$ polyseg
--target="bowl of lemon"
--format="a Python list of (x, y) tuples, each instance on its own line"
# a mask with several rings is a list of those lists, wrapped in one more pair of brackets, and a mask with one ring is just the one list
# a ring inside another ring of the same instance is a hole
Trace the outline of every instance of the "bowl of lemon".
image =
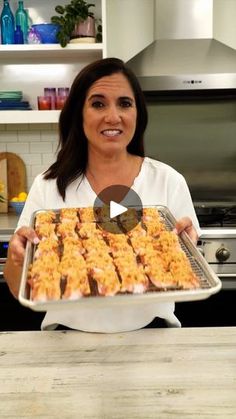
[(13, 197), (10, 201), (10, 206), (13, 208), (17, 215), (20, 215), (24, 207), (26, 199), (27, 199), (27, 193), (25, 192), (20, 192), (17, 196)]

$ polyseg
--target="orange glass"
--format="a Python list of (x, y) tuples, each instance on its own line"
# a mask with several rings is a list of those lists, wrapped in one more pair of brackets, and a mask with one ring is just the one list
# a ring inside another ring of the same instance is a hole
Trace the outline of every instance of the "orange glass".
[(38, 109), (41, 110), (51, 110), (52, 108), (52, 101), (50, 96), (39, 96), (37, 97), (38, 101)]

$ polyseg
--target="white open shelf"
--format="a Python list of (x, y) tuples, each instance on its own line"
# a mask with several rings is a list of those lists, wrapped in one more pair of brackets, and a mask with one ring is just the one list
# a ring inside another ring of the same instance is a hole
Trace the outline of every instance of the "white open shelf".
[[(36, 73), (36, 77), (33, 69), (31, 71), (31, 66), (35, 63), (35, 70), (39, 63), (62, 63), (61, 69), (64, 61), (67, 63), (67, 68), (70, 68), (70, 63), (82, 62), (86, 62), (88, 58), (94, 60), (102, 57), (103, 43), (77, 43), (75, 44), (68, 44), (64, 49), (58, 44), (36, 44), (14, 45), (0, 45), (0, 61), (6, 61), (8, 65), (21, 64), (19, 71), (12, 67), (8, 78), (11, 77), (11, 81), (7, 86), (2, 85), (0, 90), (20, 90), (22, 85), (22, 90), (26, 99), (29, 99), (29, 102), (32, 103), (32, 97), (41, 93), (34, 94), (34, 82), (37, 87), (40, 83), (34, 78), (37, 77), (38, 71)], [(24, 110), (10, 110), (6, 111), (0, 111), (0, 125), (7, 124), (58, 123), (59, 111), (42, 111), (34, 110), (30, 111)], [(28, 73), (23, 74), (28, 63), (31, 72), (29, 77)], [(47, 83), (41, 69), (40, 76), (45, 86)], [(57, 85), (63, 85), (62, 81), (60, 82), (55, 78)], [(46, 79), (53, 76), (47, 73)], [(31, 90), (27, 92), (26, 87), (27, 86)], [(21, 84), (21, 76), (24, 84)], [(25, 80), (30, 80), (26, 84)], [(77, 68), (75, 63), (73, 67)], [(31, 87), (29, 87), (31, 82)]]
[(64, 48), (61, 47), (60, 44), (33, 44), (11, 45), (0, 45), (0, 57), (5, 58), (14, 59), (18, 57), (22, 58), (25, 57), (39, 57), (56, 56), (63, 55), (61, 56), (75, 55), (79, 53), (86, 53), (101, 52), (102, 54), (103, 48), (103, 43), (77, 43), (75, 44), (69, 44)]
[(59, 118), (60, 111), (56, 110), (43, 111), (35, 110), (13, 110), (5, 111), (7, 110), (3, 111), (0, 111), (0, 124), (20, 124), (47, 123), (57, 123)]

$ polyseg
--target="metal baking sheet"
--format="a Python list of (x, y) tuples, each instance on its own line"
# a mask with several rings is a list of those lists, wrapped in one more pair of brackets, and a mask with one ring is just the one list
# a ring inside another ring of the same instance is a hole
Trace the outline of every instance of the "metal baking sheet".
[[(27, 280), (29, 265), (32, 263), (35, 246), (27, 241), (26, 251), (21, 280), (19, 295), (19, 300), (21, 304), (36, 311), (45, 311), (59, 309), (71, 309), (80, 305), (84, 306), (103, 307), (114, 305), (122, 305), (141, 304), (164, 302), (179, 302), (199, 300), (205, 299), (218, 292), (221, 288), (221, 282), (187, 234), (184, 232), (179, 235), (179, 241), (182, 249), (186, 254), (191, 264), (193, 272), (197, 275), (200, 280), (200, 288), (185, 290), (180, 289), (147, 291), (141, 294), (126, 294), (120, 293), (113, 296), (89, 296), (83, 297), (73, 300), (65, 299), (45, 301), (34, 301), (30, 299), (30, 287)], [(171, 231), (176, 223), (175, 219), (166, 206), (155, 206), (163, 220), (167, 230)], [(34, 227), (35, 219), (37, 213), (42, 211), (37, 211), (32, 215), (31, 226)], [(60, 210), (52, 210), (58, 214)], [(146, 206), (150, 208), (154, 206)]]

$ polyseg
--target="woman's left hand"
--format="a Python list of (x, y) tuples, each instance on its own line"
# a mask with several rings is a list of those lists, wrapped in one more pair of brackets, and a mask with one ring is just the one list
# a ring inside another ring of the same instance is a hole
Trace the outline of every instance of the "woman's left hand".
[(197, 244), (198, 236), (197, 232), (194, 226), (193, 225), (192, 220), (188, 217), (184, 217), (177, 221), (174, 231), (176, 231), (177, 234), (179, 234), (184, 231), (185, 231), (194, 243)]

